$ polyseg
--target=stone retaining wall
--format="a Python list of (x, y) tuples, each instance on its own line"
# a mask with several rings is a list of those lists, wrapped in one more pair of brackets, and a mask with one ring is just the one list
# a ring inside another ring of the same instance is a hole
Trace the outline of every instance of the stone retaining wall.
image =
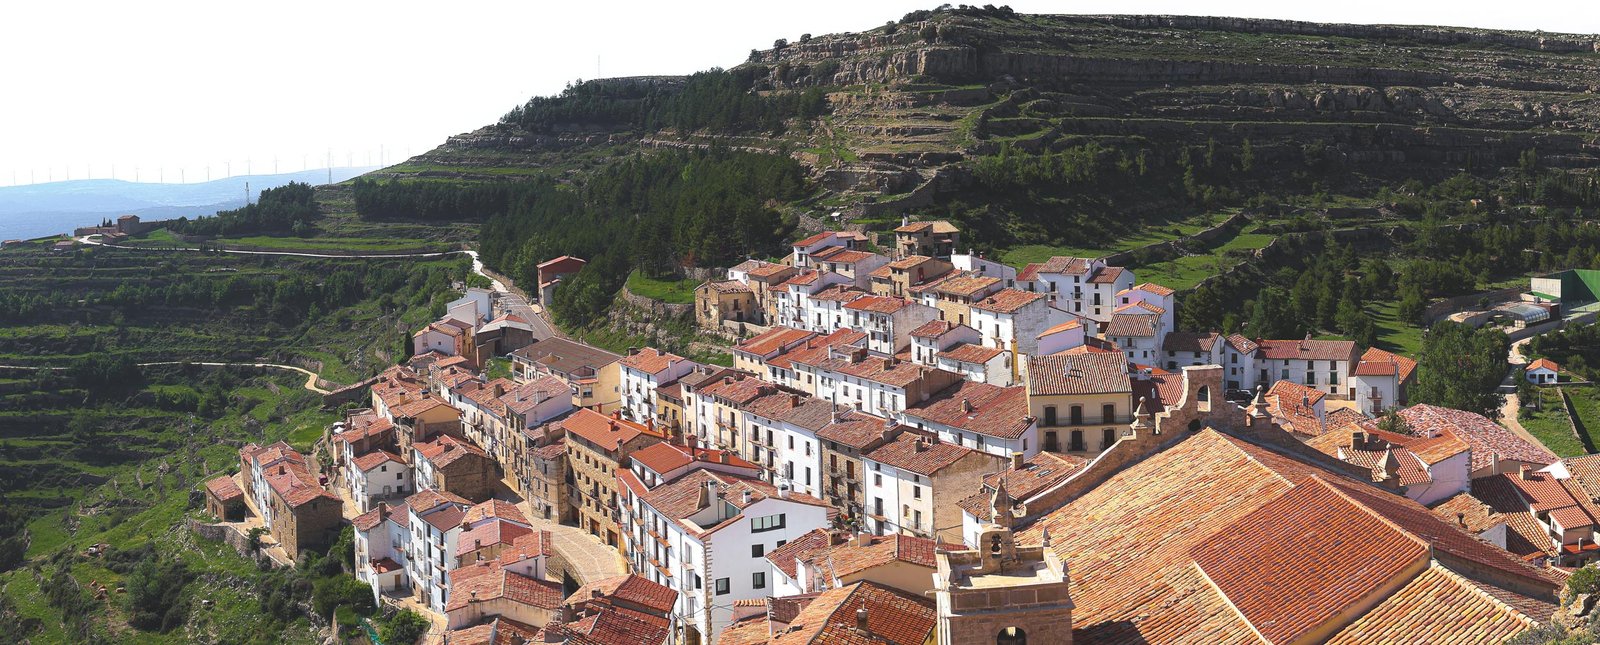
[(618, 295), (628, 304), (656, 315), (674, 317), (688, 316), (693, 313), (693, 303), (681, 304), (666, 303), (662, 301), (637, 295), (624, 285)]

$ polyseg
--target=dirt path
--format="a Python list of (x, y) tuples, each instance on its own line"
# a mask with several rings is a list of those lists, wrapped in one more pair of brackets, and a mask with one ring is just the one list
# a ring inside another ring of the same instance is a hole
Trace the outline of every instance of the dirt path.
[[(307, 378), (303, 385), (304, 389), (320, 394), (327, 394), (331, 391), (316, 386), (320, 376), (315, 373), (300, 367), (290, 365), (267, 363), (223, 362), (169, 361), (137, 363), (138, 367), (177, 365), (187, 364), (208, 367), (251, 367), (269, 369), (278, 369), (292, 371), (305, 375)], [(0, 369), (29, 370), (49, 370), (56, 371), (69, 369), (64, 367), (7, 365), (0, 365)]]

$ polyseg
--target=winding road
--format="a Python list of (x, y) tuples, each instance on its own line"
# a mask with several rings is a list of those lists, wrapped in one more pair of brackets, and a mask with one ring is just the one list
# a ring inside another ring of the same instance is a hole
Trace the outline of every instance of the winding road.
[[(186, 361), (161, 361), (155, 362), (136, 363), (140, 367), (179, 365), (194, 365), (208, 367), (250, 367), (268, 369), (278, 369), (297, 372), (308, 377), (303, 385), (304, 389), (320, 394), (328, 394), (329, 390), (323, 389), (317, 386), (319, 375), (306, 369), (291, 365), (257, 362), (253, 363), (245, 362), (208, 362)], [(0, 369), (23, 370), (49, 370), (56, 371), (69, 369), (64, 367), (9, 365), (0, 365)]]

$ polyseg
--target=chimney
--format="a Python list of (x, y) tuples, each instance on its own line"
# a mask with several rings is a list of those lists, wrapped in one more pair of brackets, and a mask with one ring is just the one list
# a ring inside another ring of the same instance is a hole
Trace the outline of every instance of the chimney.
[(1468, 527), (1465, 521), (1465, 512), (1456, 512), (1457, 520), (1460, 527), (1464, 528)]
[(1364, 430), (1357, 429), (1351, 432), (1351, 446), (1356, 449), (1360, 449), (1366, 444)]
[(286, 474), (286, 469), (284, 465), (279, 463), (278, 474), (282, 475)]
[(1519, 469), (1519, 477), (1523, 480), (1532, 480), (1532, 467), (1528, 464), (1522, 464)]
[(470, 590), (470, 602), (477, 602), (477, 590)]
[(751, 491), (747, 487), (742, 493), (741, 500), (743, 505), (747, 506), (751, 503), (752, 495)]
[(973, 407), (971, 403), (969, 398), (963, 397), (961, 401), (961, 406), (963, 411), (969, 413), (973, 411)]
[(713, 490), (715, 483), (708, 481), (705, 486), (700, 488), (697, 503), (697, 510), (702, 510), (710, 506), (712, 497), (714, 497)]
[(609, 431), (612, 432), (618, 432), (619, 430), (617, 420), (613, 420), (608, 423)]
[(611, 413), (611, 418), (615, 420), (621, 420), (621, 412), (619, 408), (618, 410), (614, 410), (612, 414)]
[(627, 349), (627, 355), (632, 356), (638, 354), (640, 350), (637, 346), (628, 346)]
[(474, 550), (481, 549), (482, 545), (481, 543), (481, 539), (474, 539)]
[(883, 369), (888, 370), (894, 368), (894, 358), (890, 357), (886, 357), (882, 359), (882, 363)]
[(1024, 454), (1021, 452), (1012, 452), (1010, 456), (1011, 458), (1011, 470), (1021, 470), (1024, 466)]
[(864, 604), (856, 611), (856, 630), (863, 635), (871, 634), (868, 625), (868, 609)]
[(779, 499), (790, 499), (791, 491), (789, 484), (781, 482), (776, 486)]
[(927, 438), (923, 437), (919, 437), (915, 440), (914, 447), (914, 451), (919, 453), (928, 450)]
[(800, 398), (798, 394), (791, 394), (789, 399), (791, 408), (800, 407)]

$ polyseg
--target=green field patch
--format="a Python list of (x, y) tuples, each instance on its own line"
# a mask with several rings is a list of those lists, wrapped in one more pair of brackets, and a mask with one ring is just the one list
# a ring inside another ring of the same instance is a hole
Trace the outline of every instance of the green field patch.
[(692, 304), (694, 300), (694, 290), (701, 282), (693, 279), (673, 280), (662, 280), (648, 277), (636, 270), (629, 275), (626, 283), (629, 290), (636, 295), (657, 300), (671, 304)]
[(1586, 454), (1583, 445), (1574, 434), (1567, 415), (1563, 407), (1558, 392), (1541, 392), (1542, 400), (1538, 409), (1525, 409), (1520, 418), (1521, 426), (1558, 456), (1568, 457)]

